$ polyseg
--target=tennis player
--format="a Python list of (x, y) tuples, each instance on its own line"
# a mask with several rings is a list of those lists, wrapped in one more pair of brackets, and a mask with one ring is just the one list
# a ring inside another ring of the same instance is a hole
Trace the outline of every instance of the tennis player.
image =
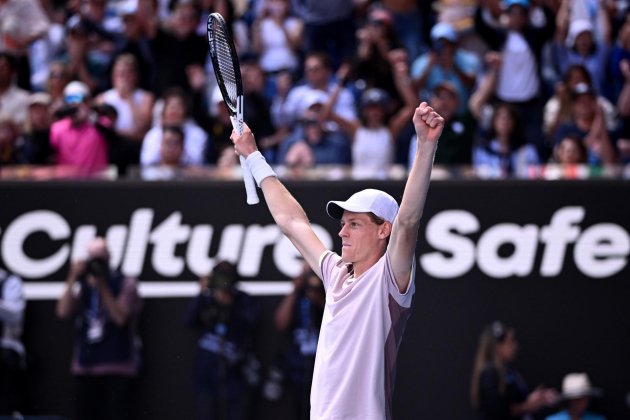
[(240, 137), (234, 130), (231, 137), (237, 153), (246, 158), (246, 163), (263, 193), (272, 216), (282, 231), (293, 243), (316, 274), (322, 279), (326, 292), (326, 303), (317, 350), (311, 394), (311, 419), (377, 420), (392, 419), (392, 392), (394, 384), (397, 353), (412, 304), (415, 272), (415, 252), (419, 226), (428, 190), (435, 151), (444, 125), (444, 119), (423, 101), (416, 109), (413, 118), (417, 139), (417, 152), (405, 186), (400, 208), (394, 198), (382, 191), (369, 189), (358, 192), (345, 201), (329, 201), (326, 209), (330, 217), (340, 220), (341, 256), (327, 249), (314, 232), (302, 207), (281, 183), (256, 147), (254, 135), (247, 125)]

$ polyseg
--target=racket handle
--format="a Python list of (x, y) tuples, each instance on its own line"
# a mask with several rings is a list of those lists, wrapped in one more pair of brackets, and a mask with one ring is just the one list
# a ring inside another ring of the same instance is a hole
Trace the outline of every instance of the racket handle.
[(244, 156), (240, 156), (240, 162), (242, 170), (245, 187), (246, 190), (247, 202), (249, 205), (253, 205), (259, 203), (259, 199), (256, 188), (256, 184), (254, 179), (246, 164)]

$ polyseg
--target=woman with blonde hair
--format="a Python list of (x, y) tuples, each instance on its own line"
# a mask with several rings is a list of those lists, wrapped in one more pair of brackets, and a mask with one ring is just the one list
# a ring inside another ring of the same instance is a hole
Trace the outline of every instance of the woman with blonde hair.
[(556, 404), (558, 400), (558, 394), (554, 389), (539, 387), (531, 392), (520, 374), (513, 366), (518, 350), (518, 341), (516, 340), (515, 329), (499, 321), (495, 321), (485, 327), (480, 337), (474, 362), (471, 384), (471, 402), (478, 420), (506, 420), (529, 419), (531, 415), (542, 408)]

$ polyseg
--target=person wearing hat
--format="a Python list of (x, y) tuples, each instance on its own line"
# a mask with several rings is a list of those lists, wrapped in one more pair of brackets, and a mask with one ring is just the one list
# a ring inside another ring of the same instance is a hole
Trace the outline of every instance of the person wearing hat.
[(553, 42), (551, 43), (550, 54), (553, 66), (559, 75), (564, 74), (571, 65), (581, 64), (588, 70), (596, 93), (607, 94), (609, 88), (607, 78), (609, 74), (608, 71), (609, 57), (612, 46), (612, 30), (610, 26), (610, 20), (605, 2), (598, 2), (598, 21), (601, 25), (598, 31), (593, 23), (588, 18), (571, 18), (571, 2), (566, 0), (562, 2), (557, 18), (557, 25)]
[(281, 182), (257, 148), (254, 135), (246, 124), (242, 136), (233, 131), (231, 138), (237, 153), (246, 159), (246, 164), (263, 193), (270, 212), (280, 229), (299, 251), (306, 262), (322, 281), (326, 291), (326, 301), (315, 363), (311, 394), (311, 419), (343, 418), (349, 420), (380, 419), (391, 418), (397, 354), (406, 322), (410, 315), (415, 287), (415, 255), (420, 222), (428, 191), (433, 159), (444, 124), (444, 119), (424, 101), (415, 110), (413, 118), (418, 144), (415, 162), (409, 173), (400, 205), (386, 192), (375, 189), (365, 189), (353, 194), (347, 201), (329, 201), (326, 207), (327, 213), (340, 223), (341, 255), (328, 249), (318, 237), (302, 207)]
[[(60, 165), (66, 165), (76, 170), (78, 176), (91, 176), (105, 169), (109, 162), (107, 141), (95, 122), (93, 122), (92, 99), (88, 86), (82, 82), (72, 81), (65, 86), (64, 93), (64, 98), (67, 116), (53, 123), (50, 130), (50, 142), (55, 154), (55, 164)], [(109, 121), (103, 120), (102, 124), (109, 124)]]
[(199, 281), (199, 294), (191, 300), (185, 315), (186, 325), (199, 333), (193, 372), (193, 384), (196, 402), (196, 418), (202, 420), (244, 420), (250, 417), (247, 412), (249, 405), (249, 386), (255, 385), (259, 374), (256, 370), (253, 349), (260, 316), (260, 308), (257, 302), (246, 293), (238, 289), (238, 275), (236, 265), (224, 260), (217, 262), (208, 276), (201, 277)]
[(44, 92), (37, 92), (30, 95), (28, 114), (27, 119), (23, 127), (22, 134), (19, 141), (20, 155), (24, 163), (40, 165), (49, 164), (53, 163), (54, 155), (50, 143), (50, 130), (52, 119), (50, 108), (52, 102), (49, 94)]
[(600, 389), (593, 387), (587, 374), (585, 373), (570, 373), (563, 377), (561, 398), (565, 407), (562, 411), (546, 417), (545, 420), (607, 420), (604, 416), (588, 411), (589, 404), (592, 397), (599, 397), (602, 393)]
[(439, 22), (431, 30), (431, 49), (414, 60), (411, 67), (411, 75), (416, 89), (422, 92), (423, 97), (428, 97), (436, 86), (442, 82), (447, 81), (453, 84), (457, 90), (457, 95), (460, 99), (458, 111), (463, 113), (466, 109), (466, 105), (476, 81), (476, 75), (481, 71), (481, 63), (475, 54), (463, 48), (458, 46), (459, 36), (454, 26), (445, 22)]

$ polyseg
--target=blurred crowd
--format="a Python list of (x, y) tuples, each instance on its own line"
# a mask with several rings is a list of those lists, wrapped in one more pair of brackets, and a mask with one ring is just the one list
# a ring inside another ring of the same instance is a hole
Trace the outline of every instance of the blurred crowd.
[(0, 165), (4, 178), (50, 176), (61, 177), (141, 174), (146, 180), (204, 175), (209, 167), (214, 177), (231, 178), (239, 171), (229, 138), (232, 127), (208, 59), (207, 20), (209, 13), (221, 12), (230, 26), (239, 56), (245, 94), (245, 120), (257, 135), (258, 146), (270, 163), (294, 172), (333, 165), (349, 168), (352, 178), (389, 178), (393, 167), (407, 168), (414, 144), (411, 117), (419, 101), (427, 101), (448, 121), (434, 163), (447, 168), (467, 168), (482, 177), (536, 177), (573, 176), (625, 165), (630, 162), (630, 27), (626, 0), (463, 0), (405, 1), (335, 0), (0, 0)]

